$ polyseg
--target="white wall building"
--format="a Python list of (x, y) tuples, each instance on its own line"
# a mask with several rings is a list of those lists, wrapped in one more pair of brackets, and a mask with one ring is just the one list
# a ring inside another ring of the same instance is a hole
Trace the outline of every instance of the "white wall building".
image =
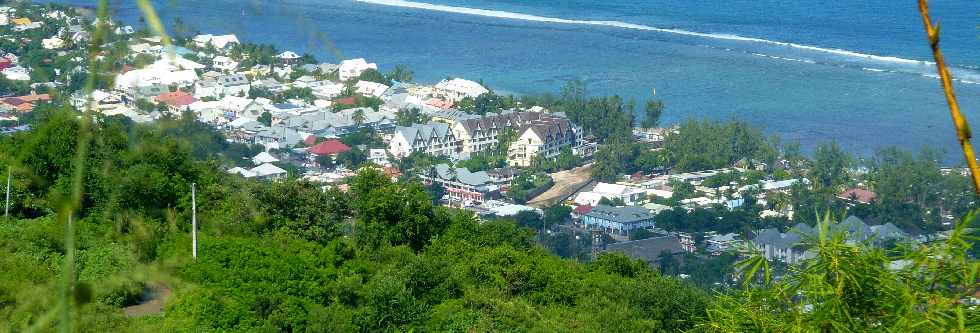
[(239, 63), (226, 56), (217, 56), (212, 59), (212, 67), (216, 69), (228, 72), (236, 70), (239, 64)]
[(54, 37), (50, 38), (42, 39), (42, 47), (45, 49), (59, 49), (64, 47), (65, 43), (65, 41), (60, 38), (56, 37)]
[(636, 205), (646, 197), (646, 191), (642, 189), (634, 188), (618, 184), (602, 183), (598, 183), (592, 191), (587, 191), (579, 193), (575, 199), (575, 203), (581, 205), (597, 206), (602, 198), (611, 200), (620, 199), (628, 206)]
[(480, 95), (490, 91), (478, 83), (473, 81), (457, 78), (454, 79), (441, 81), (434, 86), (434, 94), (439, 95), (448, 100), (455, 102), (467, 97), (475, 98)]
[(236, 36), (232, 34), (226, 35), (215, 35), (207, 34), (205, 35), (201, 35), (195, 36), (193, 40), (197, 46), (201, 48), (205, 48), (209, 43), (218, 49), (225, 49), (229, 48), (234, 44), (241, 44)]
[(351, 79), (356, 78), (362, 74), (365, 70), (372, 69), (377, 70), (378, 68), (377, 63), (367, 63), (365, 59), (361, 58), (356, 58), (358, 59), (345, 60), (340, 63), (339, 70), (339, 79), (342, 81), (347, 81)]
[(377, 82), (365, 81), (361, 80), (356, 83), (356, 92), (363, 95), (377, 97), (381, 97), (389, 88), (389, 86)]

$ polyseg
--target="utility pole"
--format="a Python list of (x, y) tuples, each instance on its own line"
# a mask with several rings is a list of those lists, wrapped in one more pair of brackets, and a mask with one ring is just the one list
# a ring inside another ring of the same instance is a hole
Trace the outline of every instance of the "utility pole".
[(196, 207), (196, 183), (192, 183), (192, 254), (195, 261), (197, 257), (197, 236)]
[(12, 175), (12, 166), (8, 166), (8, 174), (6, 186), (6, 190), (5, 211), (4, 216), (5, 218), (9, 216), (10, 200), (11, 183)]

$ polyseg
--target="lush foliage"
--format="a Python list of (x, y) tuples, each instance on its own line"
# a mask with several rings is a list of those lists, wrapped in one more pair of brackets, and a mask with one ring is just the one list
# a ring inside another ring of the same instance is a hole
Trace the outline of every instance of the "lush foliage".
[(676, 134), (667, 135), (665, 144), (668, 155), (668, 159), (675, 170), (684, 171), (697, 171), (729, 167), (741, 159), (754, 159), (773, 166), (777, 154), (760, 130), (742, 122), (717, 122), (709, 120), (691, 120), (682, 124)]
[(972, 219), (970, 215), (944, 241), (912, 249), (898, 255), (889, 254), (861, 243), (848, 242), (845, 234), (829, 232), (830, 219), (826, 218), (819, 225), (819, 236), (806, 241), (815, 257), (792, 269), (776, 283), (772, 281), (763, 258), (756, 257), (740, 262), (748, 288), (732, 295), (723, 295), (708, 309), (710, 319), (702, 325), (706, 330), (724, 332), (765, 331), (843, 331), (960, 332), (975, 331), (980, 323), (980, 314), (962, 301), (977, 292), (978, 263), (965, 254), (973, 241), (964, 232)]
[(507, 195), (519, 203), (525, 203), (529, 200), (545, 191), (553, 185), (554, 181), (547, 174), (539, 173), (524, 173), (514, 178)]

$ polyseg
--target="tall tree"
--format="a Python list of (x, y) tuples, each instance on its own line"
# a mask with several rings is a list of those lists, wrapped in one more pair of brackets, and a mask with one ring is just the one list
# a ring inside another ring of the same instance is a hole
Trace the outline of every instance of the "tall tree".
[(817, 147), (814, 153), (814, 162), (811, 171), (811, 178), (818, 187), (831, 191), (835, 191), (845, 184), (848, 178), (847, 171), (852, 162), (852, 157), (847, 153), (834, 141), (823, 144)]
[(390, 81), (396, 81), (405, 83), (410, 82), (413, 80), (414, 73), (407, 66), (402, 64), (398, 64), (390, 71), (384, 76)]
[(266, 111), (261, 114), (257, 121), (262, 124), (266, 126), (271, 126), (272, 118), (272, 116), (270, 112)]
[(352, 119), (357, 126), (359, 126), (363, 125), (363, 124), (366, 119), (363, 109), (359, 108), (353, 111), (355, 112), (352, 115)]
[(640, 125), (644, 128), (654, 128), (658, 126), (664, 109), (664, 105), (662, 101), (656, 100), (652, 100), (647, 102), (644, 110), (645, 116)]

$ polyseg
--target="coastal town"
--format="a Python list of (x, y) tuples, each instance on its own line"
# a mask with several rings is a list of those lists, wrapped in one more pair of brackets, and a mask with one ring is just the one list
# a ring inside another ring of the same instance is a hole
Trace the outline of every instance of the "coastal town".
[[(962, 30), (963, 14), (950, 12), (951, 0), (930, 19), (927, 1), (920, 2), (921, 40), (890, 39), (919, 20), (903, 5), (875, 3), (871, 12), (854, 3), (823, 8), (807, 2), (782, 4), (645, 2), (466, 2), (429, 3), (406, 0), (338, 1), (9, 1), (0, 6), (0, 332), (878, 332), (975, 332), (980, 326), (979, 170), (973, 162), (966, 117), (957, 117), (956, 95), (966, 111), (976, 103), (976, 92), (963, 88), (975, 68), (962, 68)], [(753, 16), (751, 31), (702, 22)], [(957, 131), (940, 126), (929, 111), (949, 106)], [(933, 50), (935, 64), (913, 51), (881, 52), (915, 46)], [(941, 19), (949, 62), (944, 62), (934, 21)], [(844, 29), (827, 24), (830, 15), (859, 22)], [(944, 151), (958, 140), (964, 153)], [(932, 85), (934, 67), (945, 85)]]
[[(713, 270), (759, 252), (775, 265), (791, 265), (814, 256), (803, 244), (819, 237), (813, 214), (819, 208), (839, 208), (845, 213), (831, 229), (854, 240), (886, 248), (904, 242), (925, 243), (943, 239), (958, 213), (974, 203), (955, 201), (952, 194), (937, 193), (921, 217), (930, 227), (898, 225), (871, 208), (881, 201), (868, 167), (856, 163), (840, 168), (830, 177), (818, 171), (820, 166), (777, 148), (767, 160), (756, 154), (745, 154), (700, 167), (671, 162), (671, 140), (683, 140), (688, 130), (682, 125), (661, 126), (657, 120), (664, 105), (647, 107), (646, 119), (633, 121), (633, 107), (618, 107), (629, 115), (628, 134), (607, 132), (587, 116), (552, 107), (556, 104), (528, 98), (496, 95), (492, 88), (478, 80), (451, 77), (434, 83), (413, 82), (413, 73), (405, 66), (378, 65), (383, 59), (354, 58), (320, 62), (315, 56), (247, 42), (235, 35), (217, 31), (159, 37), (146, 28), (110, 21), (103, 51), (90, 59), (86, 51), (98, 25), (89, 12), (24, 5), (0, 7), (0, 136), (32, 131), (30, 123), (42, 110), (70, 106), (79, 113), (102, 118), (125, 118), (138, 125), (187, 118), (206, 125), (245, 152), (223, 166), (227, 176), (262, 182), (302, 179), (327, 189), (350, 190), (349, 180), (365, 168), (379, 170), (396, 182), (421, 182), (440, 205), (471, 211), (482, 220), (511, 219), (538, 232), (541, 243), (563, 257), (587, 261), (606, 251), (619, 251), (670, 274), (715, 286), (732, 286), (739, 282), (733, 271)], [(111, 84), (86, 87), (86, 77), (104, 75)], [(944, 177), (966, 175), (959, 167), (936, 170)], [(810, 199), (817, 190), (830, 194), (825, 201)], [(630, 153), (615, 155), (612, 150), (629, 145)], [(903, 197), (902, 203), (919, 204)]]

